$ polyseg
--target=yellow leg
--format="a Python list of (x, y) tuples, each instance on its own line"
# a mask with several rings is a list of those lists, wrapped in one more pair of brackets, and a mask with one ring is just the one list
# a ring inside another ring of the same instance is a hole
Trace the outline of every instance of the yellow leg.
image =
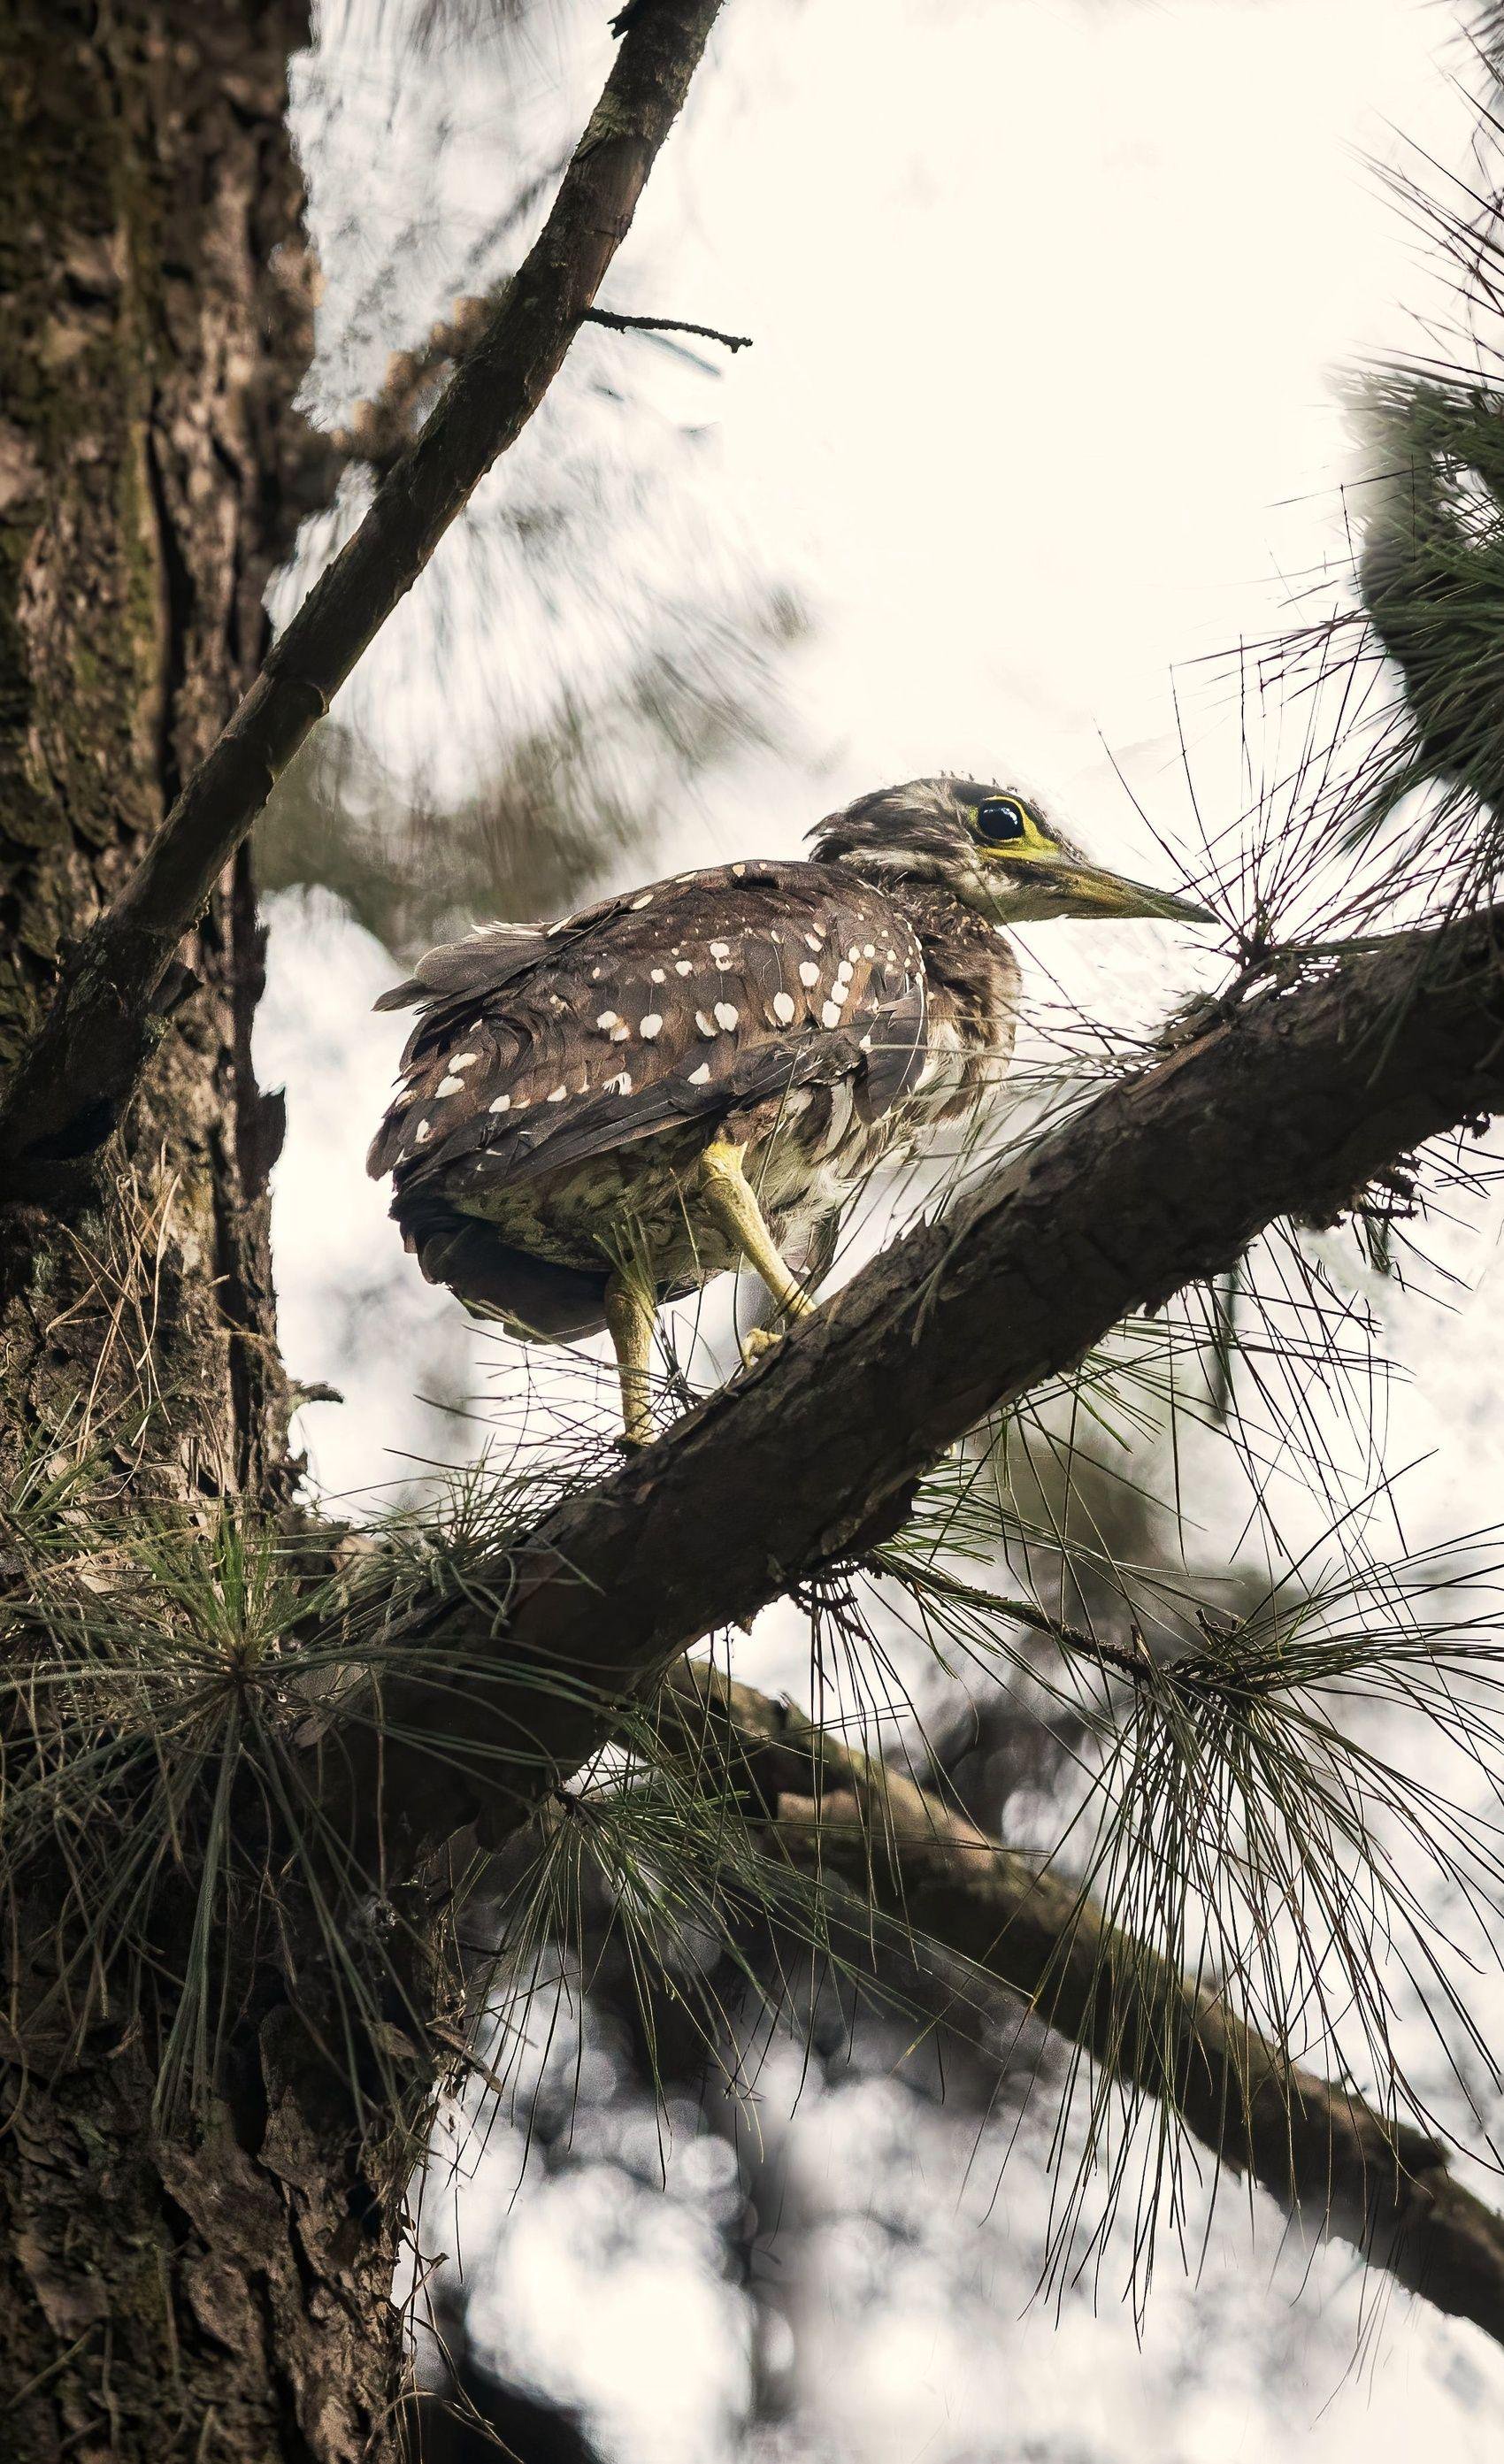
[[(706, 1148), (699, 1164), (701, 1201), (707, 1213), (761, 1278), (785, 1316), (793, 1320), (812, 1312), (813, 1305), (779, 1252), (762, 1214), (758, 1199), (742, 1170), (743, 1146), (719, 1139)], [(743, 1352), (753, 1359), (770, 1338), (760, 1342), (750, 1336)]]
[(623, 1418), (623, 1442), (631, 1447), (649, 1442), (653, 1433), (650, 1397), (650, 1373), (655, 1319), (652, 1300), (637, 1279), (613, 1272), (608, 1283), (606, 1296), (608, 1325), (617, 1360)]

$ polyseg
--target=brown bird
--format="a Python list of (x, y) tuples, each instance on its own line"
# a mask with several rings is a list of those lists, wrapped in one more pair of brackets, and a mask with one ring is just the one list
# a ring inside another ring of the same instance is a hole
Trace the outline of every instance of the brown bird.
[(393, 1175), (393, 1213), (425, 1275), (522, 1338), (559, 1342), (609, 1328), (618, 1359), (627, 1441), (652, 1435), (649, 1375), (656, 1308), (745, 1262), (757, 1271), (785, 1317), (800, 1316), (833, 1253), (842, 1212), (875, 1162), (932, 1126), (974, 1112), (1006, 1067), (1014, 1042), (1020, 973), (1004, 927), (1056, 916), (1151, 916), (1209, 923), (1209, 911), (1093, 866), (1031, 797), (978, 782), (937, 777), (869, 794), (818, 825), (810, 862), (755, 860), (679, 874), (547, 924), (491, 923), (429, 954), (376, 1007), (419, 1006), (395, 1095), (368, 1155), (372, 1176)]

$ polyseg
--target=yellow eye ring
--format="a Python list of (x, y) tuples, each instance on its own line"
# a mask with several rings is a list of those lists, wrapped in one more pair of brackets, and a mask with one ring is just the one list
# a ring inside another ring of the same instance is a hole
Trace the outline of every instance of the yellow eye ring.
[(1022, 841), (1028, 833), (1028, 818), (1022, 805), (1012, 797), (988, 798), (977, 808), (976, 826), (979, 837), (988, 846), (1002, 846)]

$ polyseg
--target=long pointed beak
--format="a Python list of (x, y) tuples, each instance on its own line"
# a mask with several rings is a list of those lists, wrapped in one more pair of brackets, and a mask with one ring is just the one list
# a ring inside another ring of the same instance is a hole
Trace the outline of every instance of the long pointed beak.
[(1110, 918), (1153, 918), (1211, 925), (1221, 921), (1211, 910), (1191, 901), (1072, 858), (1052, 856), (1031, 860), (1049, 875), (1061, 899), (1060, 913), (1069, 916)]

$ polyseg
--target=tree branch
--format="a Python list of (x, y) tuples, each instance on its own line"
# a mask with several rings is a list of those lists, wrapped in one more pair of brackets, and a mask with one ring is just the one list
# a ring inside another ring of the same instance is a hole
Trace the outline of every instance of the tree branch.
[(682, 334), (718, 342), (733, 353), (753, 346), (753, 339), (680, 319), (625, 314), (593, 308), (586, 312), (586, 321), (621, 333), (634, 332)]
[(830, 1736), (799, 1712), (697, 1662), (674, 1672), (665, 1708), (692, 1752), (708, 1753), (719, 1776), (763, 1813), (768, 1844), (800, 1864), (851, 1882), (864, 1911), (874, 1904), (896, 1926), (944, 1949), (1026, 2000), (1036, 2015), (1134, 2088), (1166, 2102), (1220, 2162), (1250, 2175), (1307, 2229), (1344, 2241), (1441, 2310), (1472, 2321), (1504, 2343), (1504, 2220), (1451, 2177), (1443, 2145), (1299, 2067), (1146, 1946), (1117, 1931), (1068, 1882), (995, 1841), (935, 1795)]
[(259, 676), (173, 807), (138, 869), (66, 964), (51, 1012), (16, 1071), (0, 1111), (0, 1164), (11, 1194), (47, 1196), (60, 1167), (95, 1150), (109, 1133), (160, 1026), (152, 1009), (180, 940), (203, 911), (216, 878), (244, 838), (279, 775), (493, 462), (513, 443), (544, 395), (623, 239), (653, 160), (679, 111), (720, 0), (658, 0), (632, 17), (602, 96), (565, 172), (545, 227), (417, 438), (384, 478), (363, 521), (275, 645)]
[(384, 1638), (380, 1702), (352, 1696), (321, 1775), (337, 1836), (397, 1873), (482, 1814), (493, 1830), (516, 1823), (610, 1734), (628, 1701), (649, 1695), (676, 1658), (704, 1633), (749, 1617), (816, 1567), (862, 1555), (903, 1525), (920, 1474), (987, 1413), (1073, 1364), (1122, 1317), (1222, 1268), (1280, 1216), (1334, 1220), (1376, 1175), (1428, 1137), (1504, 1105), (1504, 909), (1363, 947), (1295, 987), (1268, 987), (1186, 1045), (1112, 1084), (1072, 1120), (940, 1220), (911, 1230), (742, 1378), (591, 1490), (562, 1505), (506, 1552), (406, 1605)]

